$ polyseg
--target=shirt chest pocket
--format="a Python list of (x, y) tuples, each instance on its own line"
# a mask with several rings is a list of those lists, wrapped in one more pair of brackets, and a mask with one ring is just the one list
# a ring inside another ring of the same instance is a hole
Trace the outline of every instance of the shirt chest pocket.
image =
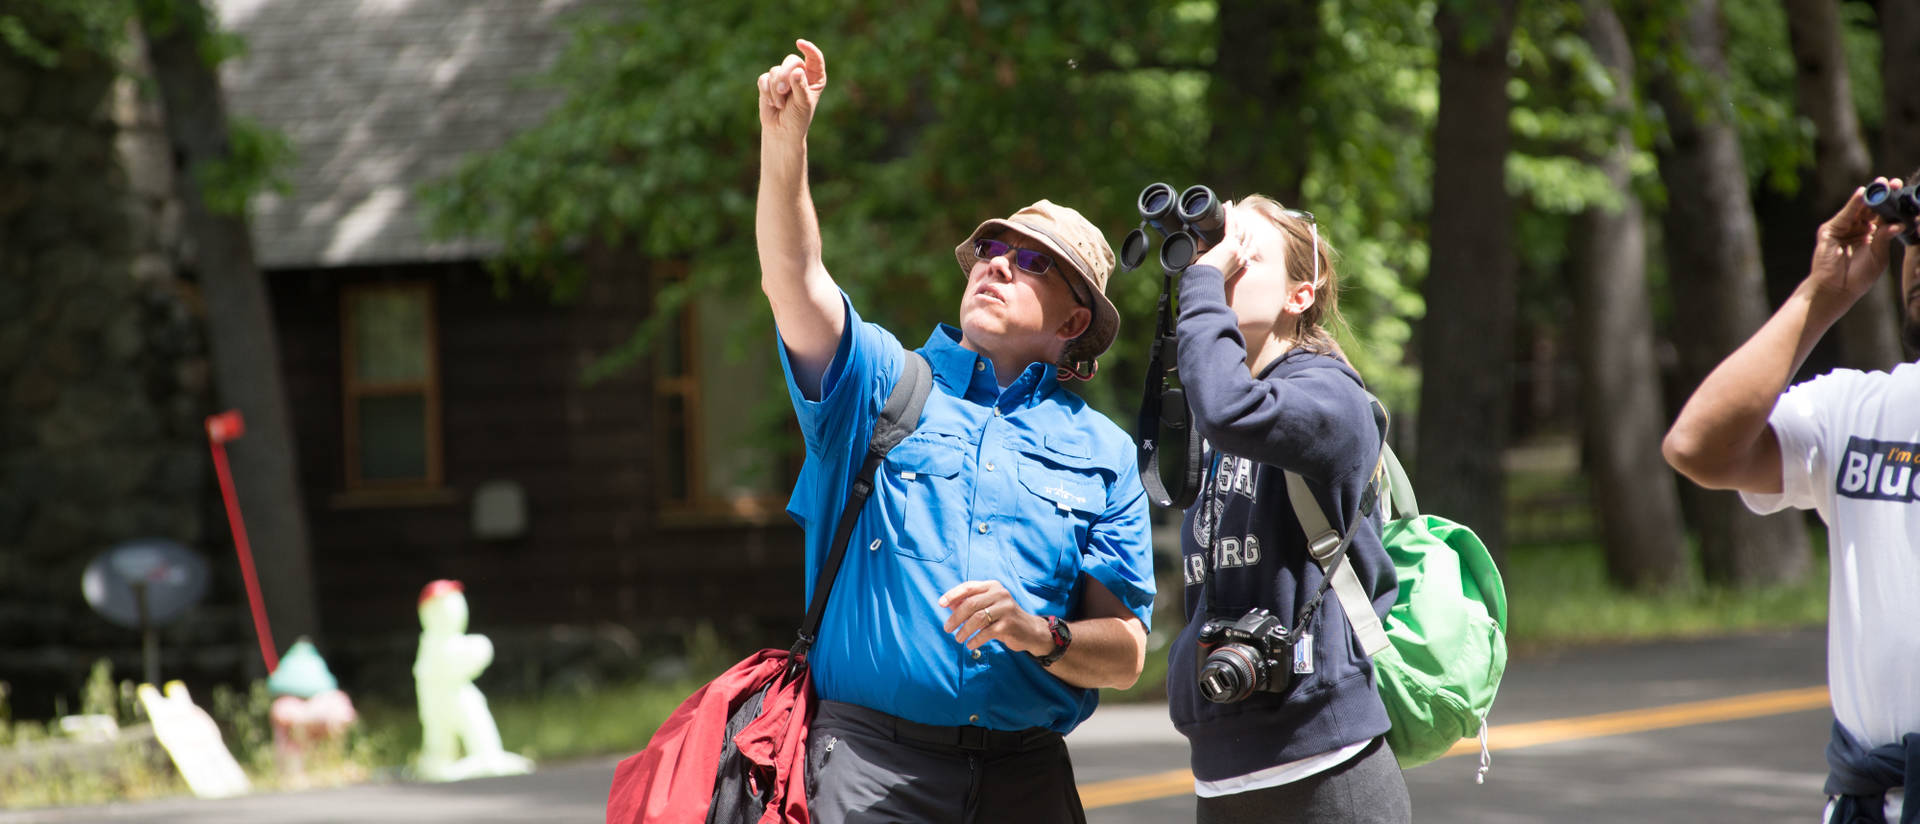
[(959, 443), (922, 435), (908, 438), (895, 446), (884, 459), (877, 488), (885, 504), (888, 516), (873, 540), (890, 546), (895, 554), (921, 560), (939, 562), (947, 560), (953, 553), (953, 543), (950, 536), (942, 534), (938, 518), (928, 517), (929, 513), (966, 512), (967, 489), (958, 479), (964, 464), (964, 451)]
[(1075, 445), (1050, 442), (1046, 444), (1017, 443), (1017, 476), (1022, 491), (1029, 497), (1022, 507), (1038, 540), (1022, 542), (1018, 549), (1018, 575), (1031, 589), (1048, 594), (1060, 594), (1071, 588), (1079, 571), (1079, 556), (1107, 502), (1107, 484), (1103, 473), (1096, 463)]

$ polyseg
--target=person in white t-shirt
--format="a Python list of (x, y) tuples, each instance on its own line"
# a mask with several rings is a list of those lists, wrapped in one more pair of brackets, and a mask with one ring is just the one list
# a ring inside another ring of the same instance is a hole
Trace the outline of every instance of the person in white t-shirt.
[[(1705, 379), (1684, 407), (1662, 445), (1668, 463), (1703, 487), (1739, 490), (1747, 507), (1764, 514), (1790, 507), (1816, 510), (1829, 528), (1830, 581), (1828, 676), (1836, 722), (1827, 755), (1831, 771), (1825, 788), (1830, 798), (1824, 822), (1900, 821), (1906, 797), (1907, 776), (1920, 773), (1920, 363), (1902, 363), (1890, 372), (1837, 370), (1787, 389), (1790, 380), (1820, 337), (1870, 289), (1885, 271), (1892, 241), (1907, 226), (1883, 219), (1866, 205), (1863, 187), (1820, 229), (1809, 275), (1771, 318)], [(1909, 248), (1899, 274), (1905, 340), (1920, 351), (1920, 248)], [(1876, 179), (1897, 190), (1902, 182)]]

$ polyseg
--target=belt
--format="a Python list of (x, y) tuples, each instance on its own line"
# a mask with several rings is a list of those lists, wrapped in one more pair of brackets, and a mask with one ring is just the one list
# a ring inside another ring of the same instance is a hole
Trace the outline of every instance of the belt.
[(820, 704), (821, 715), (831, 714), (866, 726), (878, 733), (883, 730), (895, 742), (970, 751), (1003, 751), (1024, 749), (1048, 740), (1059, 741), (1062, 734), (1043, 727), (1036, 727), (1019, 730), (999, 730), (973, 725), (947, 726), (918, 723), (867, 707), (823, 700)]
[(895, 740), (974, 751), (999, 751), (1023, 749), (1050, 737), (1058, 738), (1060, 734), (1049, 729), (1036, 727), (1022, 730), (998, 730), (972, 725), (951, 726), (929, 725), (894, 717), (891, 718)]

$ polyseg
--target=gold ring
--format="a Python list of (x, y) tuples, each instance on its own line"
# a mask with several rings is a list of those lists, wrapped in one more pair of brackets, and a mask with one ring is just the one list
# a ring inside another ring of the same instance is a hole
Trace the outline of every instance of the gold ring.
[(990, 625), (995, 621), (989, 609), (983, 609), (982, 613), (986, 618), (986, 624)]

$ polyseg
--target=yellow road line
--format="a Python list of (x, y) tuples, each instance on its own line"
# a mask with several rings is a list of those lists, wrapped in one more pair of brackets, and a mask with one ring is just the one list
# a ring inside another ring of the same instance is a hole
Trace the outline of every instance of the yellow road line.
[(1087, 809), (1112, 806), (1140, 801), (1191, 794), (1194, 787), (1193, 774), (1185, 768), (1151, 775), (1098, 782), (1080, 787), (1080, 794), (1083, 807)]
[[(1827, 686), (1759, 693), (1635, 710), (1490, 727), (1488, 745), (1490, 751), (1502, 751), (1577, 740), (1799, 712), (1829, 706), (1830, 698)], [(1192, 793), (1193, 777), (1189, 770), (1181, 769), (1150, 775), (1091, 783), (1079, 788), (1083, 807), (1091, 809)], [(1442, 757), (1479, 752), (1478, 739), (1465, 739), (1458, 743)]]
[[(1830, 700), (1827, 686), (1760, 693), (1621, 712), (1492, 727), (1489, 732), (1489, 750), (1498, 751), (1576, 740), (1798, 712), (1828, 706)], [(1479, 742), (1475, 740), (1462, 740), (1447, 752), (1447, 756), (1479, 752)]]

